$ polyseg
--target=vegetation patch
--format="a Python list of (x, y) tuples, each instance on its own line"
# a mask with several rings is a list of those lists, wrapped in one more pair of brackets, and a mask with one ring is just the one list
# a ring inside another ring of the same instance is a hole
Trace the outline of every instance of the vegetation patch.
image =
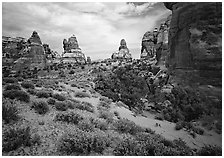
[(24, 91), (20, 90), (8, 90), (3, 92), (3, 97), (13, 99), (17, 99), (21, 101), (28, 102), (30, 101), (30, 97), (29, 94)]
[(76, 92), (74, 96), (75, 97), (83, 98), (87, 97), (90, 98), (90, 95), (87, 93), (79, 91), (80, 92)]
[(21, 87), (17, 84), (13, 83), (15, 84), (12, 84), (6, 85), (4, 89), (5, 91), (10, 90), (21, 90)]
[(28, 88), (33, 89), (35, 89), (35, 87), (33, 83), (31, 82), (25, 81), (24, 80), (21, 84), (22, 87), (28, 89)]
[(83, 116), (82, 117), (79, 113), (71, 111), (70, 112), (66, 112), (58, 113), (55, 117), (55, 121), (61, 121), (74, 124), (78, 124), (80, 121), (84, 119)]
[(42, 115), (47, 113), (49, 110), (48, 103), (47, 105), (46, 101), (40, 100), (37, 100), (33, 101), (33, 102), (31, 106), (31, 108), (33, 108), (37, 113)]

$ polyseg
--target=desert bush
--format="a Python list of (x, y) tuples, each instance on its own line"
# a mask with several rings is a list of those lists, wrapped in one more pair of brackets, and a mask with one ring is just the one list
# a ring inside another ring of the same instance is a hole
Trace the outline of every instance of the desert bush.
[(78, 128), (84, 131), (91, 132), (89, 131), (94, 131), (94, 125), (88, 120), (85, 119), (81, 121), (78, 123)]
[(3, 80), (3, 82), (8, 83), (18, 83), (18, 80), (16, 78), (12, 77), (4, 77)]
[(36, 133), (32, 135), (31, 138), (30, 143), (31, 141), (31, 145), (40, 145), (41, 143), (41, 138), (39, 134)]
[(35, 89), (29, 89), (31, 88), (27, 89), (27, 92), (32, 95), (36, 95), (38, 91)]
[(8, 127), (10, 128), (3, 131), (2, 151), (7, 152), (18, 149), (19, 147), (24, 146), (31, 146), (31, 142), (30, 127)]
[(10, 85), (6, 85), (4, 89), (5, 91), (10, 90), (21, 90), (21, 87), (17, 84), (8, 84)]
[(122, 133), (128, 133), (133, 135), (139, 132), (141, 132), (145, 130), (139, 126), (138, 126), (132, 121), (127, 120), (129, 119), (121, 119), (117, 120), (114, 124), (114, 128), (115, 126), (116, 130)]
[(22, 87), (28, 89), (28, 88), (33, 89), (35, 89), (35, 87), (33, 83), (31, 82), (25, 81), (24, 80), (21, 84)]
[(70, 74), (74, 74), (75, 72), (76, 71), (72, 70), (68, 73)]
[(99, 118), (103, 118), (103, 119), (107, 120), (108, 123), (112, 123), (113, 121), (113, 113), (112, 113), (108, 111), (99, 111)]
[(56, 99), (51, 98), (50, 97), (47, 101), (48, 104), (53, 105), (54, 105), (56, 101), (54, 100)]
[(66, 100), (66, 97), (65, 96), (61, 94), (55, 93), (56, 94), (52, 94), (52, 97), (60, 101), (62, 101)]
[(222, 148), (218, 146), (213, 145), (212, 147), (212, 145), (208, 145), (207, 147), (207, 145), (203, 147), (197, 152), (197, 155), (202, 156), (222, 156)]
[(14, 101), (8, 100), (10, 99), (4, 99), (3, 97), (2, 104), (2, 118), (7, 124), (13, 122), (18, 121), (20, 117), (19, 118), (18, 111), (18, 110), (16, 106), (16, 102)]
[(162, 120), (163, 122), (164, 118), (163, 115), (159, 114), (158, 113), (155, 117), (155, 119), (160, 120)]
[(204, 133), (204, 130), (202, 128), (198, 127), (193, 127), (193, 131), (198, 134), (201, 135), (205, 134)]
[(43, 90), (41, 90), (37, 92), (36, 95), (38, 98), (47, 98), (51, 96), (52, 92)]
[(106, 148), (109, 143), (109, 140), (106, 135), (102, 132), (87, 132), (77, 129), (76, 129), (71, 133), (67, 133), (65, 134), (59, 139), (58, 150), (63, 153), (67, 155), (75, 154), (78, 155), (88, 155), (92, 152), (98, 153), (102, 153)]
[(104, 101), (100, 101), (97, 107), (98, 110), (105, 109), (106, 110), (110, 109), (110, 104)]
[(37, 100), (33, 101), (33, 102), (31, 106), (31, 108), (33, 108), (37, 113), (42, 115), (47, 113), (49, 110), (48, 104), (44, 101), (42, 100)]
[(61, 121), (69, 123), (78, 124), (82, 119), (83, 121), (83, 117), (78, 113), (70, 111), (71, 112), (67, 112), (59, 113), (55, 116), (55, 121)]
[(108, 123), (104, 120), (99, 118), (93, 119), (95, 118), (90, 118), (90, 122), (94, 125), (95, 128), (99, 128), (101, 130), (107, 130), (108, 128)]
[(71, 83), (71, 87), (77, 87), (77, 85), (73, 83), (72, 85)]
[(21, 82), (25, 80), (21, 77), (17, 77), (17, 79), (20, 83)]
[(183, 127), (183, 122), (177, 122), (175, 126), (176, 131), (177, 130), (181, 130)]
[(8, 90), (3, 92), (3, 97), (13, 99), (17, 99), (21, 101), (28, 102), (30, 101), (30, 97), (29, 94), (24, 91), (20, 90)]
[(75, 107), (79, 109), (88, 111), (93, 113), (94, 111), (94, 106), (90, 103), (86, 102), (83, 102), (75, 104)]
[(88, 93), (82, 92), (78, 91), (80, 92), (76, 92), (74, 96), (74, 97), (78, 97), (82, 98), (86, 97), (90, 98), (90, 95)]
[(56, 101), (55, 104), (55, 108), (60, 111), (66, 111), (68, 108), (67, 102), (65, 101)]

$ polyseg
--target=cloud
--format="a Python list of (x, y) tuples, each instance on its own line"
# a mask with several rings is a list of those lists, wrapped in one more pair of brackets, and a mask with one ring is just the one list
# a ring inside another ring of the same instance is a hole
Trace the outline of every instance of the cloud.
[[(75, 34), (78, 40), (80, 47), (85, 55), (89, 56), (93, 59), (104, 58), (110, 57), (111, 54), (118, 49), (120, 40), (124, 38), (127, 42), (128, 48), (131, 50), (135, 50), (139, 49), (139, 52), (135, 52), (140, 54), (140, 49), (141, 39), (144, 33), (151, 30), (158, 25), (158, 21), (165, 18), (166, 16), (170, 14), (170, 11), (164, 7), (162, 3), (117, 3), (113, 2), (107, 3), (70, 3), (25, 3), (20, 3), (10, 2), (12, 3), (3, 2), (2, 9), (3, 12), (2, 17), (2, 29), (3, 35), (12, 36), (19, 36), (29, 38), (33, 30), (37, 31), (43, 43), (48, 43), (52, 49), (61, 53), (63, 50), (62, 40), (65, 38), (69, 38), (71, 35)], [(133, 56), (139, 56), (138, 54)]]

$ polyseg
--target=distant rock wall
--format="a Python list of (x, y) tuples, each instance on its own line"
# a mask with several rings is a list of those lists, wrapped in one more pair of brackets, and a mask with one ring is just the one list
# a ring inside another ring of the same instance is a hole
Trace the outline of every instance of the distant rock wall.
[[(215, 78), (219, 80), (221, 79), (222, 59), (222, 4), (219, 2), (208, 2), (204, 3), (184, 2), (185, 3), (177, 2), (165, 2), (164, 4), (168, 9), (172, 10), (172, 15), (169, 32), (169, 47), (170, 51), (169, 58), (169, 65), (170, 69), (175, 70), (179, 69), (184, 70), (194, 70), (199, 78), (206, 78), (206, 80), (211, 79), (211, 85)], [(182, 75), (187, 78), (190, 76)]]

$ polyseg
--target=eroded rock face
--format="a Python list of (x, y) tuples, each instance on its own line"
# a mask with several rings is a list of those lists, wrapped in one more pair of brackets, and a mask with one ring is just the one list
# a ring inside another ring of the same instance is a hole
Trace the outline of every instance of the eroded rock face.
[(154, 56), (155, 52), (155, 44), (157, 43), (157, 39), (155, 35), (156, 35), (156, 31), (154, 32), (147, 31), (143, 36), (142, 41), (142, 45), (140, 58), (144, 58), (144, 59), (148, 58), (152, 58)]
[(169, 34), (169, 46), (170, 50), (169, 61), (170, 68), (175, 69), (189, 69), (198, 70), (201, 77), (210, 77), (212, 78), (217, 77), (221, 77), (222, 45), (221, 40), (222, 42), (222, 4), (217, 2), (201, 3), (188, 2), (180, 3), (173, 2), (171, 3), (168, 2), (163, 4), (169, 9), (172, 10), (172, 17), (170, 25)]

